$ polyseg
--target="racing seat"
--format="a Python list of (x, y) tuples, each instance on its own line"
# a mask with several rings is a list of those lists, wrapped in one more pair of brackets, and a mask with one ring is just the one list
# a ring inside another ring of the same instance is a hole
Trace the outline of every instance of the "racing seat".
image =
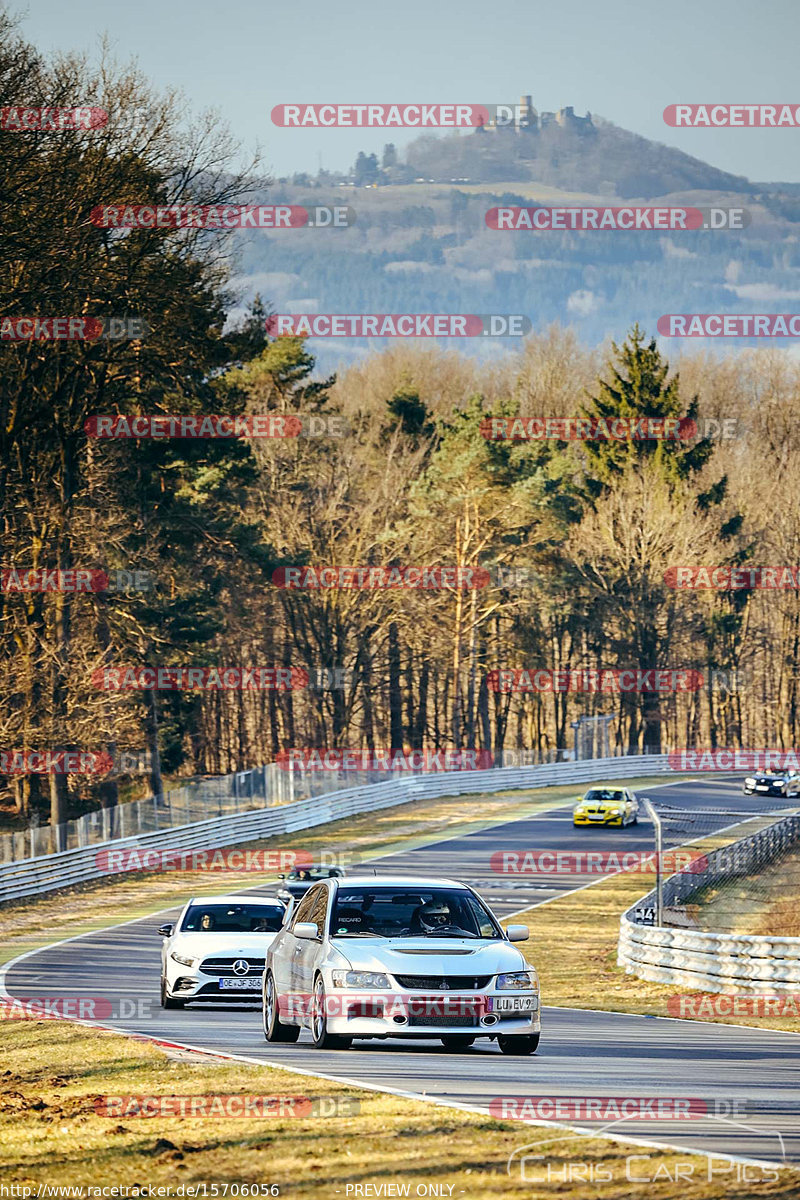
[(368, 914), (359, 909), (351, 908), (341, 908), (337, 914), (337, 923), (347, 927), (348, 932), (374, 932), (372, 921)]

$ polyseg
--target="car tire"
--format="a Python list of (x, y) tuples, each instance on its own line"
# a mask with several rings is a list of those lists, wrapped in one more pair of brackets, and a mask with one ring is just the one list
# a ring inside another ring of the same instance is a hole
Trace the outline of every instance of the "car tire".
[(497, 1040), (500, 1049), (503, 1054), (515, 1056), (526, 1056), (535, 1052), (538, 1047), (541, 1035), (537, 1033), (533, 1035), (511, 1036), (499, 1035)]
[(454, 1052), (463, 1051), (471, 1047), (475, 1041), (475, 1037), (468, 1035), (445, 1035), (440, 1039), (445, 1050)]
[(326, 997), (324, 983), (321, 976), (317, 976), (314, 985), (314, 990), (312, 1002), (311, 1025), (312, 1040), (316, 1049), (349, 1049), (352, 1043), (352, 1038), (331, 1034), (327, 1032)]
[(182, 1009), (185, 1004), (184, 1000), (171, 997), (168, 993), (166, 979), (163, 975), (160, 981), (160, 1004), (163, 1009)]
[[(287, 1025), (281, 1022), (278, 1017), (278, 1007), (273, 977), (270, 972), (266, 977), (264, 989), (262, 996), (262, 1024), (265, 1040), (269, 1042), (294, 1043), (299, 1039), (300, 1027), (296, 1025)], [(267, 998), (268, 990), (271, 997), (271, 1003)], [(268, 1016), (268, 1003), (270, 1008)]]

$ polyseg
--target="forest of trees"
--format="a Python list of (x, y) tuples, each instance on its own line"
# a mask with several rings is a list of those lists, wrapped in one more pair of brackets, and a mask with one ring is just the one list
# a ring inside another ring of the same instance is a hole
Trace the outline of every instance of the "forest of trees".
[[(292, 747), (531, 748), (544, 758), (573, 743), (569, 724), (582, 714), (613, 713), (612, 744), (621, 751), (689, 746), (788, 746), (797, 744), (800, 607), (796, 591), (677, 591), (664, 576), (676, 564), (800, 564), (800, 364), (777, 349), (666, 361), (647, 330), (620, 330), (619, 343), (587, 350), (563, 327), (538, 328), (515, 353), (486, 364), (429, 346), (397, 345), (334, 378), (320, 378), (302, 340), (265, 338), (266, 296), (236, 328), (228, 328), (236, 236), (194, 229), (100, 230), (88, 218), (97, 203), (242, 203), (266, 184), (251, 169), (234, 171), (235, 147), (212, 119), (202, 119), (179, 135), (175, 98), (153, 96), (136, 72), (105, 63), (99, 73), (72, 59), (46, 65), (7, 23), (0, 31), (0, 104), (21, 93), (43, 105), (95, 104), (113, 115), (103, 130), (6, 135), (0, 169), (0, 314), (144, 318), (151, 333), (135, 341), (0, 341), (0, 567), (147, 571), (155, 584), (149, 591), (71, 593), (0, 590), (0, 749), (150, 750), (150, 788), (160, 791), (163, 775), (192, 776), (253, 767)], [(86, 435), (86, 420), (96, 414), (342, 414), (350, 433), (338, 437), (100, 440)], [(487, 416), (684, 416), (734, 421), (736, 437), (684, 442), (490, 441), (482, 433)], [(739, 673), (740, 688), (708, 687), (676, 694), (502, 693), (489, 686), (493, 670), (520, 667), (551, 669), (668, 667)], [(290, 667), (343, 672), (342, 686), (276, 690), (111, 691), (96, 687), (97, 671), (109, 667)], [(492, 582), (477, 589), (285, 589), (272, 582), (278, 568), (295, 565), (489, 567)], [(119, 778), (26, 774), (0, 776), (0, 795), (8, 812), (57, 821), (120, 799)], [(139, 125), (123, 119), (131, 107), (148, 113)]]

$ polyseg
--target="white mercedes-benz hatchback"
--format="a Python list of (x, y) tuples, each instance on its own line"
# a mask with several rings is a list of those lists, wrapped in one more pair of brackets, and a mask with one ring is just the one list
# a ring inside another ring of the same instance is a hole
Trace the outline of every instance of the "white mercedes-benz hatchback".
[(275, 898), (232, 895), (190, 899), (175, 924), (162, 924), (157, 931), (162, 935), (161, 1004), (164, 1008), (181, 1008), (188, 1001), (201, 1000), (258, 1002), (267, 949), (280, 929), (286, 912), (284, 904)]
[(317, 1048), (348, 1048), (354, 1038), (393, 1038), (436, 1039), (452, 1050), (468, 1049), (477, 1037), (496, 1038), (503, 1054), (530, 1054), (537, 1048), (540, 1034), (540, 1000), (537, 973), (512, 942), (528, 940), (528, 927), (514, 924), (505, 931), (480, 897), (465, 883), (444, 879), (355, 875), (316, 883), (294, 907), (286, 923), (267, 951), (263, 982), (263, 1028), (268, 1042), (296, 1042), (302, 1027), (308, 1028)]

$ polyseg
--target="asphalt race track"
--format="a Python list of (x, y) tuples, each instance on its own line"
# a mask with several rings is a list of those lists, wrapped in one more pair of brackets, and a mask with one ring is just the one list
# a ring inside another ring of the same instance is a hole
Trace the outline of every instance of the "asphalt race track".
[[(724, 1025), (603, 1013), (604, 996), (597, 995), (597, 1010), (543, 1008), (542, 1040), (536, 1056), (517, 1059), (501, 1055), (495, 1044), (479, 1041), (467, 1053), (448, 1053), (436, 1042), (358, 1041), (349, 1052), (315, 1051), (305, 1030), (296, 1046), (269, 1045), (263, 1040), (258, 1009), (198, 1006), (181, 1011), (163, 1011), (159, 1005), (160, 941), (155, 927), (173, 914), (166, 912), (32, 952), (7, 966), (4, 976), (5, 991), (14, 997), (101, 996), (123, 1001), (134, 1015), (113, 1018), (114, 1027), (178, 1043), (323, 1075), (334, 1079), (485, 1110), (498, 1097), (672, 1097), (705, 1099), (710, 1116), (678, 1121), (631, 1120), (610, 1126), (608, 1131), (649, 1142), (776, 1163), (800, 1160), (800, 1035)], [(376, 872), (437, 874), (467, 880), (481, 891), (499, 915), (506, 916), (597, 879), (595, 875), (504, 876), (491, 870), (491, 856), (499, 850), (653, 849), (653, 827), (644, 821), (623, 830), (573, 829), (569, 806), (374, 861)], [(660, 805), (753, 812), (779, 804), (741, 795), (741, 781), (728, 776), (637, 789)], [(722, 814), (697, 821), (703, 832), (732, 824), (733, 818)], [(605, 1125), (573, 1119), (570, 1125), (598, 1132)], [(547, 1138), (547, 1130), (530, 1126), (528, 1143)]]

